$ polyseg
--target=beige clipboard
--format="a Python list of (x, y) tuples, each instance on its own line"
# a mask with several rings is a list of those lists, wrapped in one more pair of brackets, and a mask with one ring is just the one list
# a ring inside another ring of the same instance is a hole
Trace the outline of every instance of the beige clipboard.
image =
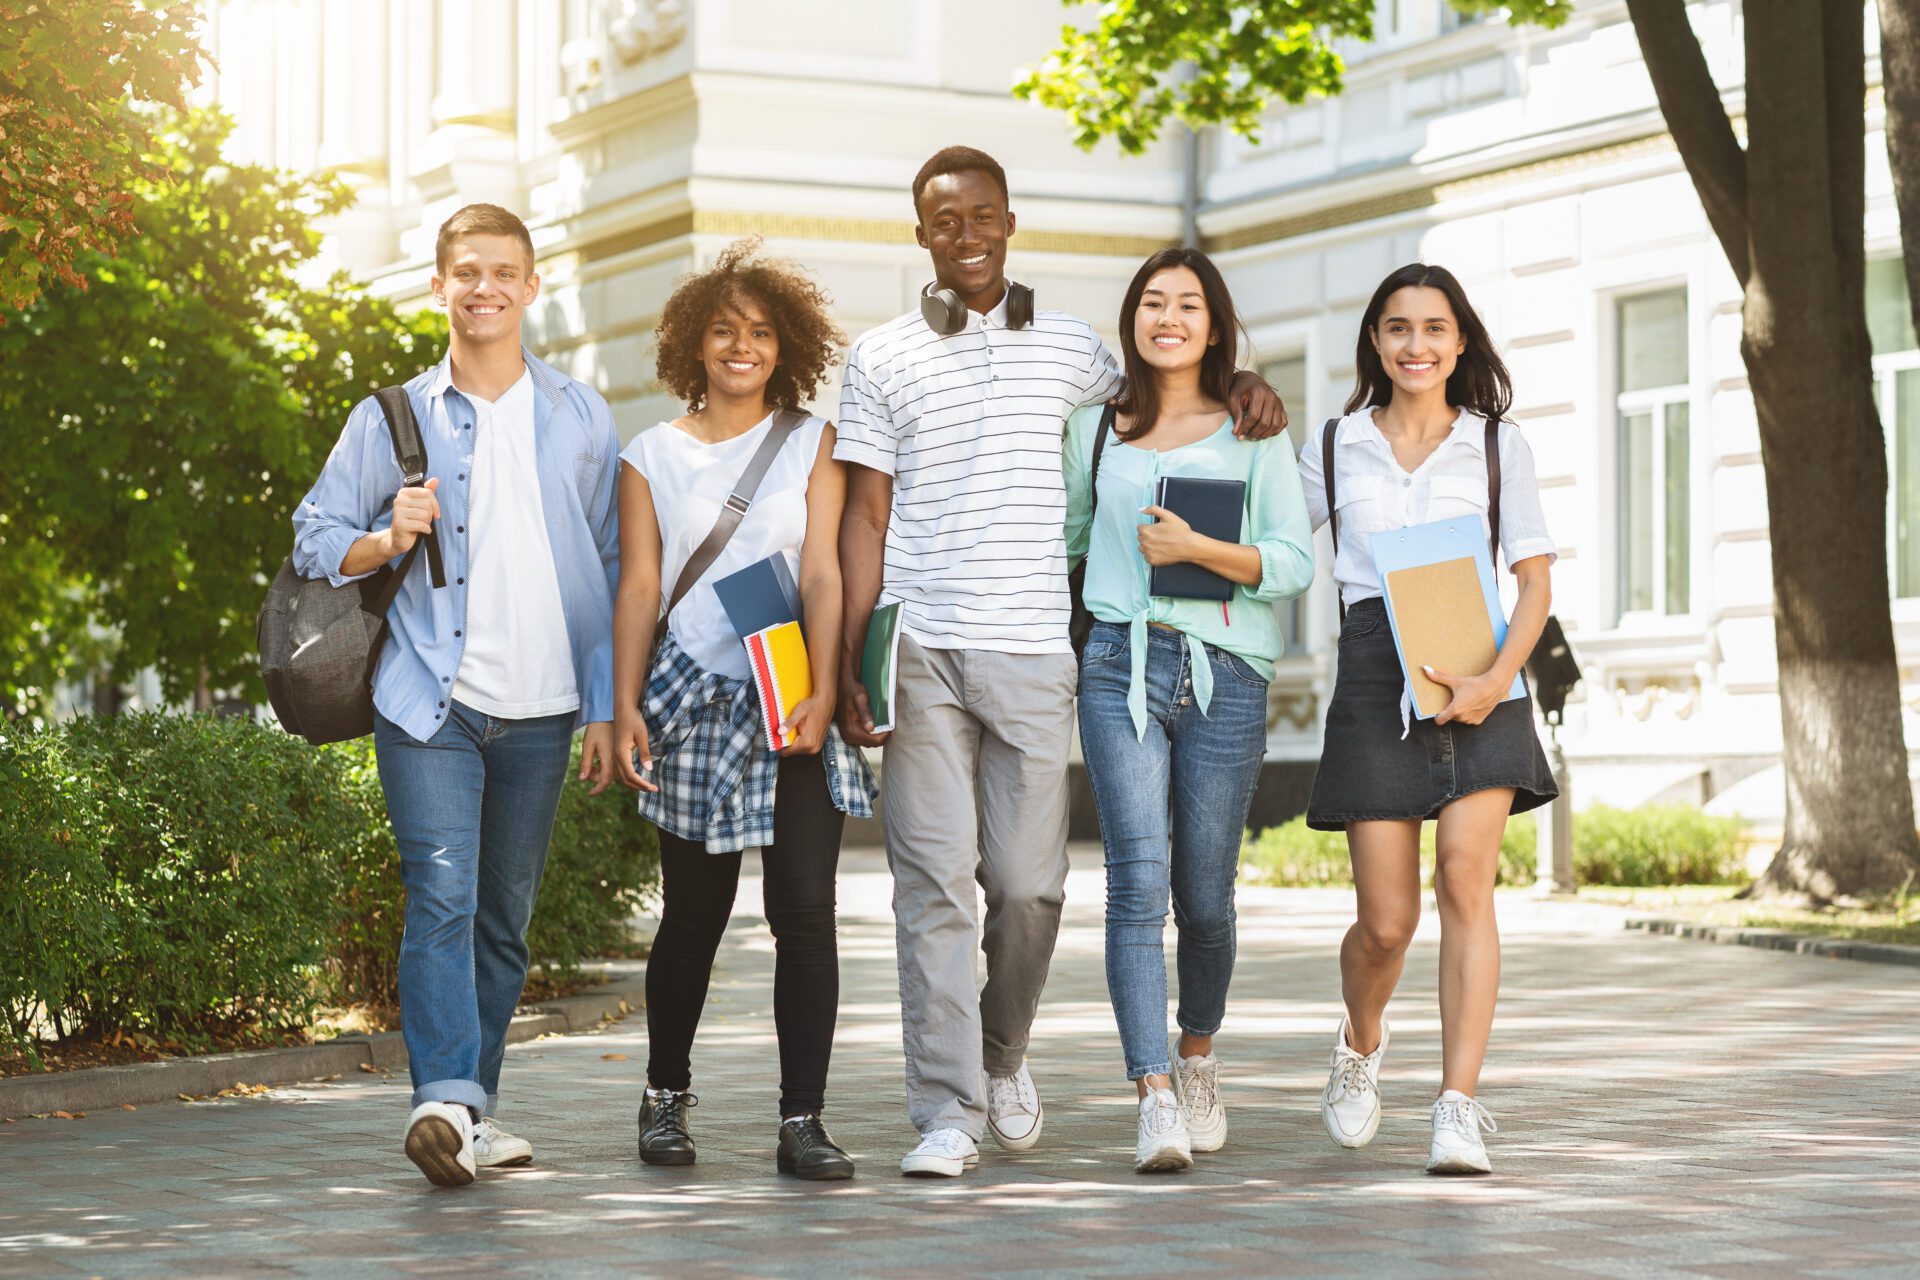
[(1420, 715), (1430, 718), (1445, 707), (1451, 696), (1449, 689), (1425, 677), (1422, 666), (1457, 675), (1477, 675), (1490, 669), (1499, 653), (1475, 560), (1469, 556), (1388, 572), (1384, 584), (1393, 613), (1397, 645)]

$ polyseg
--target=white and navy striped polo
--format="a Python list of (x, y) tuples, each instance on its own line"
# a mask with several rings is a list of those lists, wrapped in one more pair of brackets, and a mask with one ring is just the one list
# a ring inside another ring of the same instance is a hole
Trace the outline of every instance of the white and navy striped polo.
[(881, 602), (901, 601), (904, 631), (925, 646), (1030, 653), (1069, 653), (1061, 446), (1065, 419), (1075, 408), (1112, 397), (1122, 381), (1115, 359), (1089, 325), (1060, 311), (1041, 311), (1025, 330), (1008, 329), (1005, 297), (987, 317), (969, 311), (965, 329), (943, 338), (930, 329), (917, 310), (860, 336), (849, 355), (837, 427), (836, 459), (873, 468), (894, 477)]

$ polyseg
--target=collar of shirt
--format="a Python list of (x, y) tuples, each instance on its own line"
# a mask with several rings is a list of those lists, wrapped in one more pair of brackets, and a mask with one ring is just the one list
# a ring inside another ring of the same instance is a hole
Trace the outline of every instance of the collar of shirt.
[[(1336, 444), (1343, 445), (1372, 443), (1398, 466), (1398, 461), (1393, 456), (1391, 444), (1377, 426), (1373, 417), (1374, 406), (1367, 406), (1342, 419), (1336, 437)], [(1435, 449), (1435, 454), (1463, 443), (1477, 453), (1484, 453), (1483, 430), (1475, 430), (1482, 420), (1461, 407), (1457, 412), (1448, 437)]]
[[(516, 387), (530, 378), (534, 388), (538, 390), (551, 408), (560, 402), (571, 379), (542, 361), (523, 345), (521, 351), (526, 373)], [(445, 395), (448, 391), (458, 392), (451, 379), (451, 356), (449, 351), (432, 371), (421, 393), (423, 399), (430, 400)], [(463, 392), (459, 392), (462, 398), (472, 400)]]
[(969, 307), (967, 317), (967, 329), (997, 329), (1004, 330), (1008, 328), (1009, 302), (1011, 291), (1010, 281), (997, 304), (985, 314), (974, 312)]

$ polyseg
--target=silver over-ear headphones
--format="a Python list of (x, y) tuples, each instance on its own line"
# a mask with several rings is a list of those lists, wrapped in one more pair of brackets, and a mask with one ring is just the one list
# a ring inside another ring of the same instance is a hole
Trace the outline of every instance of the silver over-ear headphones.
[[(955, 291), (941, 286), (936, 282), (924, 287), (920, 297), (920, 311), (927, 325), (941, 336), (951, 336), (965, 328), (967, 309)], [(1032, 289), (1010, 279), (1007, 283), (1008, 328), (1017, 330), (1029, 327), (1033, 318), (1034, 297)]]

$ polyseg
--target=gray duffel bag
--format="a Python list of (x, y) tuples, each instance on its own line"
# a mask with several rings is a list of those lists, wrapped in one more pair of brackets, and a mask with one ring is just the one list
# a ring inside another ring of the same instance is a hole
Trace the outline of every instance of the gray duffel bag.
[[(373, 731), (372, 677), (389, 629), (386, 616), (408, 572), (424, 545), (433, 588), (445, 587), (444, 568), (435, 531), (420, 536), (397, 566), (386, 566), (366, 578), (337, 587), (324, 578), (310, 579), (299, 576), (290, 558), (281, 564), (256, 618), (256, 633), (261, 672), (272, 708), (284, 728), (317, 745), (362, 737)], [(426, 480), (427, 460), (424, 444), (405, 389), (395, 386), (375, 392), (386, 419), (405, 487), (419, 486)]]

